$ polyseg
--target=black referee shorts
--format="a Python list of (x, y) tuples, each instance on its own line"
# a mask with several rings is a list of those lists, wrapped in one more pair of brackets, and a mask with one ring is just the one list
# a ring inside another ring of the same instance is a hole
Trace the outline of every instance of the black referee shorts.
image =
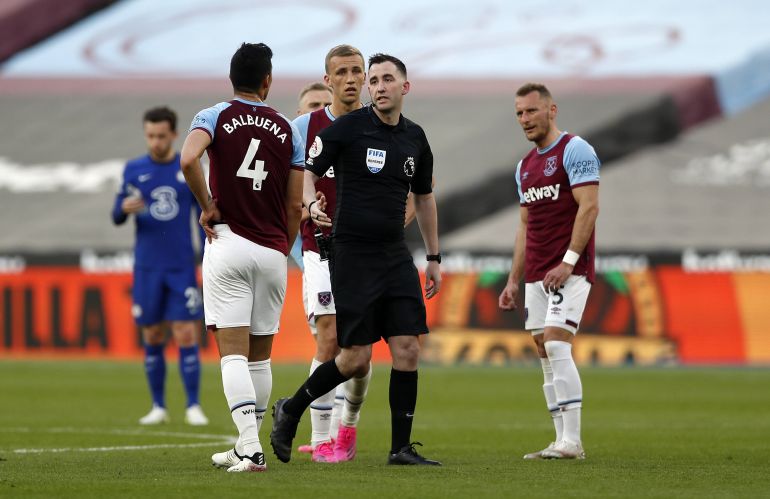
[(425, 308), (419, 275), (409, 251), (403, 242), (383, 245), (341, 244), (335, 241), (330, 262), (331, 280), (336, 309), (337, 340), (340, 347), (374, 344), (382, 338), (386, 340), (391, 336), (428, 334)]

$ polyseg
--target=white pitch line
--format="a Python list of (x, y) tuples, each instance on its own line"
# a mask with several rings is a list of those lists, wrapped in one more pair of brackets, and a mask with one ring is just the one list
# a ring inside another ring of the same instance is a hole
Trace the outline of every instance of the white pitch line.
[(138, 429), (120, 429), (98, 428), (76, 428), (72, 427), (42, 428), (14, 427), (16, 428), (0, 428), (0, 432), (5, 433), (52, 433), (57, 434), (61, 433), (88, 434), (108, 434), (138, 436), (163, 436), (183, 438), (204, 439), (218, 440), (229, 439), (236, 440), (230, 435), (183, 432), (157, 431)]
[(208, 447), (218, 445), (228, 445), (232, 442), (212, 442), (189, 444), (166, 444), (148, 445), (126, 446), (100, 447), (78, 448), (42, 448), (20, 449), (14, 449), (13, 452), (17, 454), (63, 453), (64, 452), (106, 452), (121, 451), (144, 450), (171, 448), (185, 448)]

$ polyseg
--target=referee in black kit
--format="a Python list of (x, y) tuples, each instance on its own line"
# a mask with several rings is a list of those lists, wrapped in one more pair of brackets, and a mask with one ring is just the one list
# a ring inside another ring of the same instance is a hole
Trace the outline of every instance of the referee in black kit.
[(418, 336), (427, 333), (426, 315), (419, 276), (404, 240), (404, 220), (407, 194), (413, 192), (417, 218), (428, 256), (425, 290), (428, 300), (437, 294), (441, 283), (436, 204), (432, 192), (433, 155), (422, 127), (401, 115), (403, 98), (410, 90), (406, 68), (402, 61), (390, 55), (377, 54), (369, 58), (368, 87), (373, 104), (340, 117), (317, 136), (309, 151), (304, 182), (304, 202), (317, 226), (332, 226), (332, 220), (324, 211), (323, 199), (316, 201), (314, 184), (330, 167), (334, 167), (337, 189), (337, 203), (334, 216), (330, 262), (332, 289), (336, 301), (338, 341), (342, 351), (336, 358), (319, 366), (292, 397), (279, 399), (274, 405), (271, 444), (277, 457), (284, 462), (290, 461), (292, 444), (301, 415), (313, 400), (350, 378), (365, 376), (370, 368), (372, 344), (384, 338), (389, 346), (393, 361), (389, 393), (392, 423), (392, 441), (388, 465), (441, 465), (438, 461), (426, 459), (417, 452), (410, 438), (417, 397), (417, 372), (420, 349)]

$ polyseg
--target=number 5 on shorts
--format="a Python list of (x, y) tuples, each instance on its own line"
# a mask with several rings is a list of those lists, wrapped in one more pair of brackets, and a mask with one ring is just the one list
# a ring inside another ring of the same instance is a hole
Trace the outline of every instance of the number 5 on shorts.
[[(264, 168), (264, 161), (260, 160), (254, 160), (261, 140), (252, 138), (243, 160), (239, 168), (235, 174), (239, 177), (243, 177), (253, 179), (253, 190), (261, 190), (262, 181), (266, 179), (268, 173)], [(253, 161), (254, 163), (254, 169), (249, 169)]]

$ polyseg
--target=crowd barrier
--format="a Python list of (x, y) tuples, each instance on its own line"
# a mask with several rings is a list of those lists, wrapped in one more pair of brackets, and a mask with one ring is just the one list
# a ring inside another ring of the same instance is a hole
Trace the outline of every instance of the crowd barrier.
[[(661, 264), (624, 271), (600, 271), (586, 307), (575, 348), (577, 362), (603, 365), (714, 364), (770, 364), (770, 308), (764, 303), (770, 286), (770, 273), (759, 271), (693, 271), (678, 264)], [(0, 269), (0, 358), (139, 358), (142, 353), (140, 336), (131, 316), (131, 274), (127, 271), (95, 271), (76, 266), (33, 266)], [(506, 363), (532, 360), (536, 357), (530, 337), (523, 329), (522, 312), (502, 312), (496, 302), (508, 276), (503, 270), (445, 272), (442, 290), (437, 298), (427, 301), (428, 322), (432, 332), (423, 341), (424, 361), (445, 364), (474, 363)], [(277, 362), (307, 362), (314, 354), (314, 342), (307, 325), (302, 304), (301, 275), (297, 269), (290, 269), (280, 332), (274, 343), (273, 359)], [(213, 338), (203, 334), (201, 355), (210, 361), (219, 358)], [(387, 346), (382, 342), (375, 347), (374, 361), (389, 360)], [(520, 296), (519, 311), (524, 307)]]

